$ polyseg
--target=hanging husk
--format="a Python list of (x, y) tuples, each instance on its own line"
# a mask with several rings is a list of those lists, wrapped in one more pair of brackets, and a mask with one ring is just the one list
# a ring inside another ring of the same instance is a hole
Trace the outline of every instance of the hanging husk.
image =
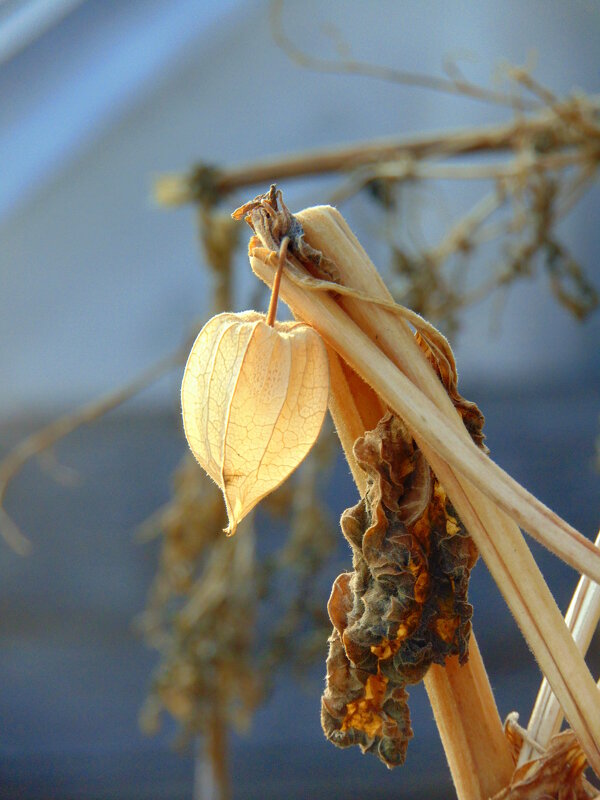
[(302, 461), (316, 441), (326, 413), (329, 390), (328, 358), (322, 341), (312, 328), (298, 322), (277, 322), (272, 326), (267, 324), (263, 315), (249, 311), (237, 314), (222, 313), (209, 320), (196, 339), (186, 365), (181, 392), (185, 434), (196, 459), (223, 491), (229, 522), (226, 532), (232, 536), (240, 522), (260, 500), (279, 486)]

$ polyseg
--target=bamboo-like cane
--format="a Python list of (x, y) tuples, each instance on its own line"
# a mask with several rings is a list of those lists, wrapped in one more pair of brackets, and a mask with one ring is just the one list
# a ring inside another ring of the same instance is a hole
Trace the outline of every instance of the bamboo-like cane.
[[(588, 649), (600, 619), (600, 586), (585, 576), (581, 576), (565, 617), (566, 623), (580, 651), (585, 655)], [(559, 703), (545, 677), (539, 690), (529, 723), (527, 731), (529, 739), (536, 742), (541, 748), (547, 748), (553, 736), (559, 732), (564, 716)], [(534, 750), (526, 738), (519, 754), (518, 766), (534, 757)], [(596, 540), (596, 546), (600, 548), (600, 532)]]

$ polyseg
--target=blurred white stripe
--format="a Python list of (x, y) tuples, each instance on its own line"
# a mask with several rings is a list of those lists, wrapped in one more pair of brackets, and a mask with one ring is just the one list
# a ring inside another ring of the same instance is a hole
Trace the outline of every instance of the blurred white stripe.
[[(35, 52), (39, 48), (32, 47), (24, 52), (18, 69), (11, 70), (12, 62), (0, 75), (0, 151), (2, 155), (2, 178), (0, 182), (0, 219), (13, 211), (80, 152), (82, 147), (112, 122), (161, 79), (180, 55), (195, 46), (202, 49), (203, 41), (209, 41), (213, 27), (224, 22), (241, 4), (240, 0), (149, 0), (132, 2), (87, 3), (68, 40), (63, 39), (60, 52)], [(27, 5), (56, 5), (59, 0), (30, 0)], [(0, 4), (0, 36), (3, 28)], [(58, 23), (50, 36), (59, 29)]]
[(0, 64), (10, 59), (84, 1), (82, 0), (18, 0), (14, 2), (6, 1), (0, 4)]

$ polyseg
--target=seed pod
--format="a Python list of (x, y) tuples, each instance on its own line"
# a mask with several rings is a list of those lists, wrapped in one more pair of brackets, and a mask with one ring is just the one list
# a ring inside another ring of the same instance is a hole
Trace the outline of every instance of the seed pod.
[(329, 366), (326, 348), (318, 334), (310, 326), (295, 322), (275, 322), (274, 326), (266, 325), (264, 315), (248, 310), (239, 314), (222, 313), (209, 320), (196, 339), (186, 365), (182, 386), (182, 411), (186, 437), (196, 459), (223, 491), (229, 520), (227, 535), (233, 534), (239, 522), (264, 497), (280, 485), (302, 461), (316, 441), (327, 409), (329, 389)]

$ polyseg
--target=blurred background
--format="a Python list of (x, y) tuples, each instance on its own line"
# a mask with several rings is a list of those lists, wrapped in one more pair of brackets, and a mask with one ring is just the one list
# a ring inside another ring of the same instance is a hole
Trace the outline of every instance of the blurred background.
[[(3, 454), (35, 428), (124, 383), (183, 344), (209, 311), (210, 289), (191, 206), (167, 212), (152, 202), (153, 180), (164, 172), (185, 172), (198, 161), (225, 166), (274, 155), (368, 139), (506, 121), (510, 111), (470, 99), (351, 75), (324, 74), (299, 67), (272, 39), (269, 3), (246, 0), (5, 0), (0, 5), (0, 445)], [(2, 657), (0, 661), (0, 798), (185, 798), (193, 796), (193, 750), (174, 751), (175, 726), (167, 720), (154, 738), (141, 734), (137, 721), (157, 658), (133, 631), (155, 573), (159, 544), (136, 541), (136, 528), (169, 498), (171, 474), (186, 450), (178, 406), (180, 368), (90, 428), (81, 428), (57, 447), (58, 459), (80, 476), (75, 486), (62, 487), (36, 463), (29, 463), (7, 493), (6, 507), (34, 544), (27, 558), (0, 546)], [(600, 477), (593, 467), (600, 400), (600, 314), (578, 323), (550, 294), (547, 275), (540, 271), (502, 295), (467, 310), (453, 339), (463, 394), (483, 408), (491, 454), (512, 475), (588, 537), (594, 538), (600, 524)], [(358, 61), (436, 75), (453, 58), (475, 83), (502, 86), (502, 64), (531, 65), (536, 78), (557, 94), (598, 91), (600, 5), (584, 0), (421, 2), (286, 1), (282, 18), (286, 34), (307, 53), (335, 58), (335, 40), (341, 37)], [(325, 652), (303, 686), (283, 675), (246, 734), (232, 737), (230, 764), (235, 798), (342, 798), (351, 792), (364, 798), (451, 796), (451, 783), (423, 687), (410, 691), (414, 734), (405, 767), (390, 773), (372, 757), (334, 749), (321, 735), (318, 712)], [(515, 709), (526, 722), (539, 684), (539, 673), (483, 564), (473, 574), (474, 625), (502, 716)], [(482, 191), (479, 186), (441, 182), (408, 188), (403, 201), (426, 245), (437, 242), (452, 221), (468, 211)], [(600, 284), (599, 193), (594, 186), (560, 224), (560, 236), (597, 288)], [(341, 208), (376, 264), (388, 260), (377, 210), (360, 198)], [(328, 177), (281, 182), (285, 200), (292, 210), (328, 201), (337, 182)], [(534, 552), (561, 607), (565, 609), (578, 576), (536, 546)], [(325, 497), (333, 517), (357, 500), (346, 466), (339, 459)], [(234, 310), (246, 309), (255, 284), (244, 254), (246, 231), (235, 269)], [(350, 566), (350, 553), (341, 536), (329, 577)], [(251, 187), (228, 197), (229, 211), (267, 187)], [(473, 267), (476, 276), (489, 267), (484, 258)], [(597, 675), (600, 663), (597, 646), (591, 656)]]

